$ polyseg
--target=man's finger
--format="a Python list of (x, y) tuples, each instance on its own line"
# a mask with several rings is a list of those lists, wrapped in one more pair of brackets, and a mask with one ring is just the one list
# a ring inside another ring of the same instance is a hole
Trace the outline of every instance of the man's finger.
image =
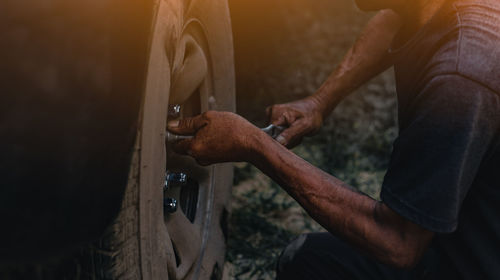
[(292, 148), (299, 144), (301, 144), (300, 143), (302, 139), (308, 132), (307, 128), (303, 125), (299, 123), (300, 124), (295, 124), (283, 131), (280, 135), (276, 137), (276, 141), (285, 146), (288, 148)]
[(270, 123), (276, 126), (287, 126), (288, 124), (285, 116), (283, 115), (282, 115), (275, 120), (272, 120)]
[(207, 123), (206, 119), (201, 115), (199, 115), (194, 117), (171, 121), (169, 121), (167, 125), (167, 129), (172, 133), (180, 135), (193, 135), (200, 129), (206, 125)]
[(276, 125), (282, 125), (282, 124), (285, 120), (282, 114), (277, 114), (275, 108), (276, 110), (276, 105), (274, 105), (266, 108), (266, 114), (268, 117), (268, 123)]
[(295, 112), (285, 111), (286, 112), (282, 113), (280, 117), (276, 120), (271, 123), (277, 126), (281, 126), (290, 127), (296, 124), (297, 118), (297, 116), (293, 113)]
[(172, 149), (177, 153), (183, 155), (190, 155), (191, 153), (190, 149), (191, 145), (192, 139), (183, 139), (185, 140), (180, 140), (176, 142), (172, 145)]

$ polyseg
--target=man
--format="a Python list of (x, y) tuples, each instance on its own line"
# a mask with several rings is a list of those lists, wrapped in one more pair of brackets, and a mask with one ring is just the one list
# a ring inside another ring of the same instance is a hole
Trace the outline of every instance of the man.
[[(232, 161), (246, 161), (252, 163), (277, 182), (309, 212), (329, 233), (302, 235), (285, 249), (278, 264), (278, 279), (444, 279), (500, 279), (500, 182), (497, 178), (500, 164), (500, 4), (493, 0), (461, 1), (439, 0), (357, 0), (358, 7), (369, 10), (384, 9), (374, 17), (339, 67), (314, 95), (299, 101), (274, 106), (268, 111), (272, 123), (289, 127), (275, 141), (242, 118), (230, 113), (209, 112), (197, 117), (169, 123), (169, 131), (180, 134), (194, 135), (194, 139), (177, 142), (176, 151), (191, 155), (202, 164)], [(390, 164), (382, 186), (381, 201), (376, 201), (355, 191), (338, 179), (312, 166), (286, 149), (299, 143), (301, 138), (318, 130), (323, 120), (350, 91), (391, 65), (395, 67), (399, 108), (400, 135), (395, 142)]]

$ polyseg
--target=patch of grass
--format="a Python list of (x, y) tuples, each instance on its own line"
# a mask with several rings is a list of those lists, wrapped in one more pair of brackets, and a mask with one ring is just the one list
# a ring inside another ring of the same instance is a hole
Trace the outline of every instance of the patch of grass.
[(233, 185), (237, 185), (246, 180), (250, 179), (255, 175), (256, 171), (256, 169), (251, 167), (251, 165), (243, 163), (244, 164), (239, 163), (241, 164), (236, 164), (236, 168), (234, 168), (234, 172)]
[(288, 230), (275, 225), (268, 221), (266, 217), (262, 215), (264, 213), (255, 213), (257, 209), (245, 208), (240, 208), (233, 211), (231, 222), (234, 226), (231, 232), (231, 237), (229, 241), (229, 250), (226, 259), (236, 267), (233, 277), (236, 279), (246, 278), (265, 279), (274, 278), (274, 271), (278, 257), (283, 248), (290, 242), (294, 235)]
[(282, 250), (295, 235), (292, 231), (274, 222), (280, 219), (275, 217), (295, 206), (295, 202), (287, 197), (280, 187), (268, 179), (254, 167), (249, 164), (237, 164), (235, 170), (240, 184), (235, 186), (233, 193), (233, 209), (230, 224), (230, 237), (228, 241), (227, 261), (231, 263), (234, 269), (232, 275), (236, 279), (273, 279), (277, 259)]
[(294, 237), (305, 231), (317, 231), (321, 229), (294, 200), (275, 183), (269, 179), (254, 167), (248, 164), (236, 164), (235, 173), (253, 174), (253, 176), (235, 186), (233, 192), (233, 209), (230, 224), (230, 237), (228, 241), (227, 261), (233, 266), (232, 276), (235, 279), (274, 279), (276, 263), (281, 252)]

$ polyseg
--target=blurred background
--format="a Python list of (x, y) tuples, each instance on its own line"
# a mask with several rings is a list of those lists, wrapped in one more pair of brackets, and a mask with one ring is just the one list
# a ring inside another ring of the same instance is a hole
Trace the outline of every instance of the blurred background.
[[(291, 101), (314, 93), (340, 61), (372, 14), (359, 11), (351, 0), (229, 0), (232, 17), (235, 49), (237, 84), (237, 112), (260, 127), (268, 123), (264, 110), (269, 105)], [(388, 163), (393, 141), (397, 134), (396, 99), (392, 68), (368, 83), (343, 101), (325, 123), (319, 134), (304, 141), (294, 152), (321, 169), (334, 175), (373, 197), (378, 198), (380, 186)], [(230, 228), (229, 248), (226, 265), (228, 276), (235, 279), (274, 279), (276, 261), (283, 248), (298, 234), (314, 231), (324, 231), (284, 191), (253, 167), (247, 164), (237, 164), (235, 171), (235, 186), (233, 190), (233, 211)]]

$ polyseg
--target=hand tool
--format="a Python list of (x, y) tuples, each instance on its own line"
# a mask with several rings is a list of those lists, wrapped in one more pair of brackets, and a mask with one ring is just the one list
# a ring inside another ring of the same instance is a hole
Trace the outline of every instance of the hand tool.
[(272, 124), (266, 127), (261, 129), (263, 131), (267, 134), (271, 136), (274, 139), (280, 135), (286, 128), (287, 127), (281, 126), (277, 126)]
[[(282, 133), (286, 128), (287, 127), (281, 126), (277, 126), (272, 124), (264, 128), (261, 128), (261, 130), (270, 136), (274, 139)], [(180, 140), (193, 138), (193, 136), (188, 136), (176, 135), (171, 133), (167, 131), (167, 136), (166, 138), (168, 143), (172, 143)]]

